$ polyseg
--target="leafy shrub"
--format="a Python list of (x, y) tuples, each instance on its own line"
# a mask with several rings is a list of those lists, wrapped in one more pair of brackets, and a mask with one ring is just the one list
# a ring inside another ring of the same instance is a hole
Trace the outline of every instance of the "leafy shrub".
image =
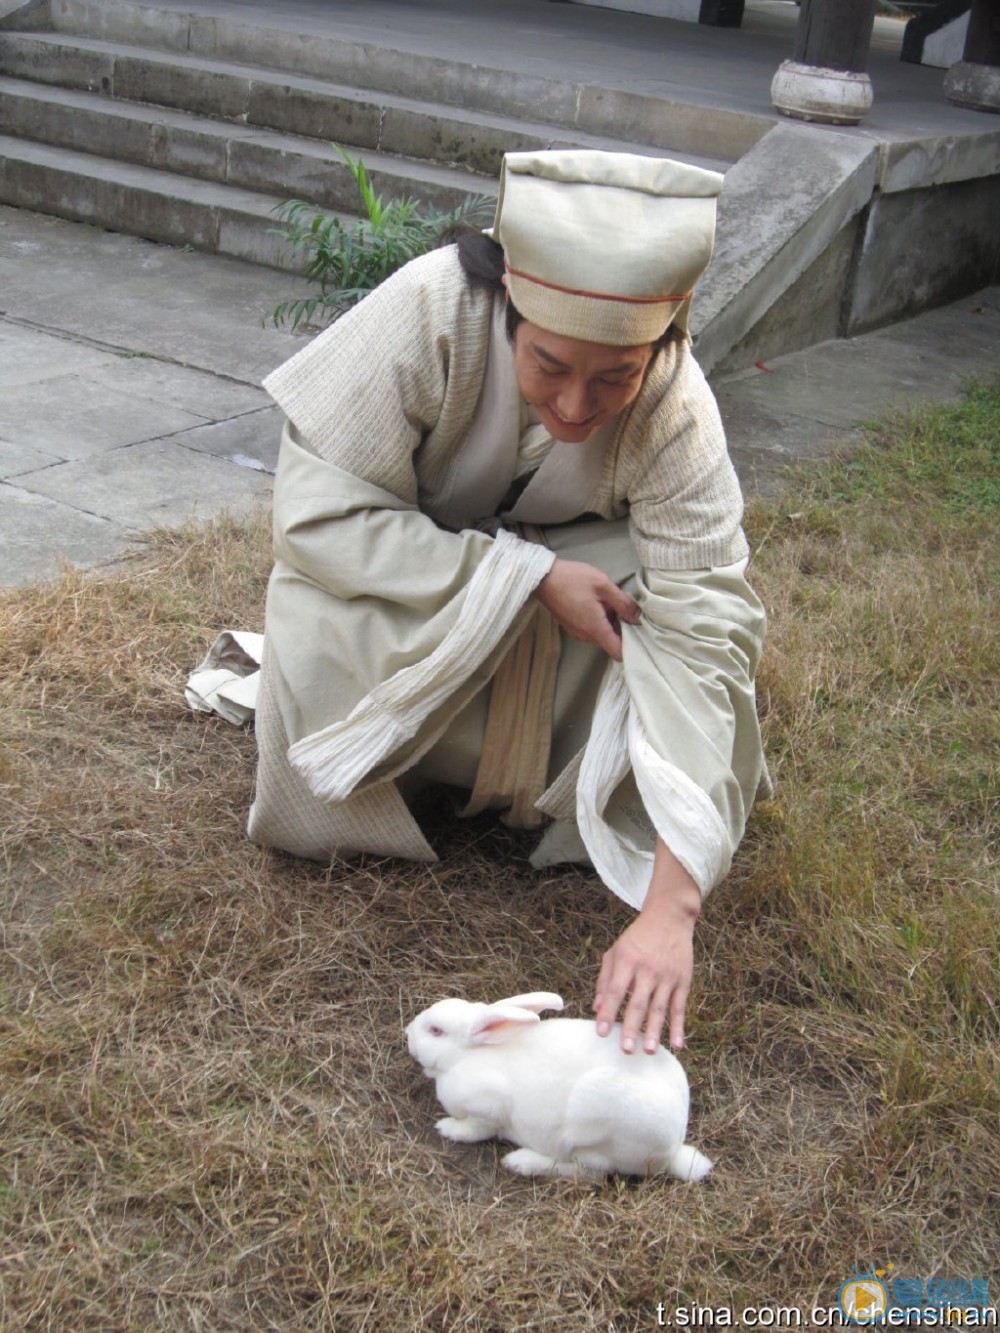
[(375, 193), (362, 160), (355, 161), (341, 146), (333, 144), (355, 178), (362, 215), (347, 225), (339, 218), (301, 200), (286, 200), (274, 210), (286, 226), (277, 232), (306, 258), (303, 276), (320, 287), (317, 295), (280, 302), (271, 315), (276, 326), (290, 322), (293, 329), (308, 323), (328, 324), (408, 261), (435, 248), (446, 230), (460, 223), (479, 227), (493, 220), (494, 202), (472, 193), (450, 212), (441, 212), (412, 198), (385, 200)]

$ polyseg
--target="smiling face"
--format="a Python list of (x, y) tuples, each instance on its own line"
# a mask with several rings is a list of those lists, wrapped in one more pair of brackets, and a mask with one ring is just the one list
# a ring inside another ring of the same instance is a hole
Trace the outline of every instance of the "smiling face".
[(540, 420), (555, 440), (580, 444), (637, 398), (654, 352), (652, 344), (629, 347), (593, 343), (552, 333), (524, 320), (517, 325), (514, 334), (514, 369), (519, 391), (528, 404), (536, 410)]

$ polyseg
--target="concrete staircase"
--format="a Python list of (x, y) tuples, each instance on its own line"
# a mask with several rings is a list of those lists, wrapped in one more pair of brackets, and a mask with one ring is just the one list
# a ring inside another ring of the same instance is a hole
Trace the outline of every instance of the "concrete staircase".
[[(1000, 263), (1000, 131), (994, 119), (946, 105), (923, 71), (907, 65), (895, 122), (881, 131), (809, 125), (781, 119), (752, 91), (707, 105), (684, 98), (681, 79), (647, 78), (644, 92), (600, 82), (595, 68), (542, 57), (561, 40), (549, 20), (536, 57), (523, 51), (517, 68), (473, 63), (468, 54), (489, 48), (463, 25), (465, 8), (456, 1), (425, 51), (399, 45), (373, 21), (378, 6), (341, 5), (364, 18), (351, 29), (314, 0), (274, 4), (244, 0), (0, 0), (0, 202), (289, 270), (302, 262), (277, 231), (276, 205), (295, 196), (337, 213), (356, 207), (356, 186), (333, 142), (364, 160), (378, 193), (412, 197), (447, 211), (470, 194), (495, 195), (500, 156), (507, 150), (578, 146), (661, 153), (726, 171), (714, 259), (698, 290), (691, 323), (705, 371), (739, 370), (757, 360), (884, 325), (995, 281)], [(746, 45), (727, 66), (714, 47), (700, 73), (735, 81), (754, 48)], [(465, 35), (445, 57), (434, 42), (457, 23)], [(526, 0), (506, 0), (528, 27), (539, 8)], [(753, 77), (766, 87), (778, 60), (766, 52)], [(895, 65), (879, 69), (883, 82), (898, 78)]]
[(691, 116), (671, 118), (669, 143), (652, 144), (644, 121), (642, 143), (627, 138), (640, 110), (623, 95), (618, 138), (603, 134), (608, 108), (579, 106), (579, 88), (520, 80), (503, 71), (368, 48), (330, 38), (311, 40), (267, 24), (211, 19), (129, 0), (56, 0), (20, 11), (20, 22), (38, 26), (0, 31), (0, 202), (287, 269), (300, 261), (276, 232), (275, 205), (298, 197), (335, 213), (355, 210), (356, 184), (332, 143), (363, 159), (377, 191), (389, 197), (412, 196), (446, 212), (470, 194), (494, 195), (501, 156), (506, 150), (564, 146), (610, 147), (647, 153), (653, 145), (723, 171), (761, 131), (734, 114), (706, 150), (691, 154), (696, 129)]

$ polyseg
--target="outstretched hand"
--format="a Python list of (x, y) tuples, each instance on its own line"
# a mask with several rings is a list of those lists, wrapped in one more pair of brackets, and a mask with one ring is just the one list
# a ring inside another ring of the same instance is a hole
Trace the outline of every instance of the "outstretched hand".
[(619, 662), (622, 657), (619, 621), (635, 624), (641, 619), (638, 604), (600, 570), (584, 562), (570, 561), (557, 558), (548, 574), (535, 589), (535, 597), (548, 609), (565, 632), (574, 639), (593, 644)]
[(662, 1038), (664, 1027), (669, 1023), (669, 1044), (675, 1049), (683, 1048), (685, 1011), (693, 973), (693, 932), (700, 908), (700, 892), (694, 880), (658, 838), (652, 881), (644, 908), (603, 957), (593, 1006), (599, 1035), (608, 1036), (627, 994), (628, 998), (622, 1021), (621, 1048), (628, 1054), (636, 1049), (641, 1033), (643, 1050), (653, 1054)]

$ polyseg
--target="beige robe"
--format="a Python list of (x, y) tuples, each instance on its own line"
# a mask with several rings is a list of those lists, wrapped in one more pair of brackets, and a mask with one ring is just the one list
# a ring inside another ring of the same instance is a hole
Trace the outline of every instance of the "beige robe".
[(275, 566), (268, 593), (263, 674), (257, 724), (260, 761), (249, 835), (259, 842), (317, 858), (363, 850), (427, 859), (434, 855), (408, 812), (395, 780), (412, 769), (449, 776), (449, 746), (461, 757), (480, 729), (489, 680), (536, 605), (531, 595), (557, 554), (598, 564), (632, 592), (644, 613), (638, 627), (623, 626), (623, 665), (566, 639), (560, 665), (549, 789), (538, 805), (558, 822), (543, 839), (541, 859), (555, 859), (573, 826), (608, 887), (638, 908), (645, 897), (658, 832), (706, 892), (726, 873), (764, 769), (752, 689), (764, 624), (762, 607), (746, 583), (740, 496), (712, 396), (685, 343), (659, 353), (632, 408), (584, 445), (553, 444), (509, 518), (543, 525), (550, 549), (501, 530), (491, 537), (474, 525), (495, 515), (518, 469), (529, 425), (516, 385), (500, 300), (467, 286), (452, 248), (424, 256), (399, 272), (264, 382), (288, 417), (275, 486)]

